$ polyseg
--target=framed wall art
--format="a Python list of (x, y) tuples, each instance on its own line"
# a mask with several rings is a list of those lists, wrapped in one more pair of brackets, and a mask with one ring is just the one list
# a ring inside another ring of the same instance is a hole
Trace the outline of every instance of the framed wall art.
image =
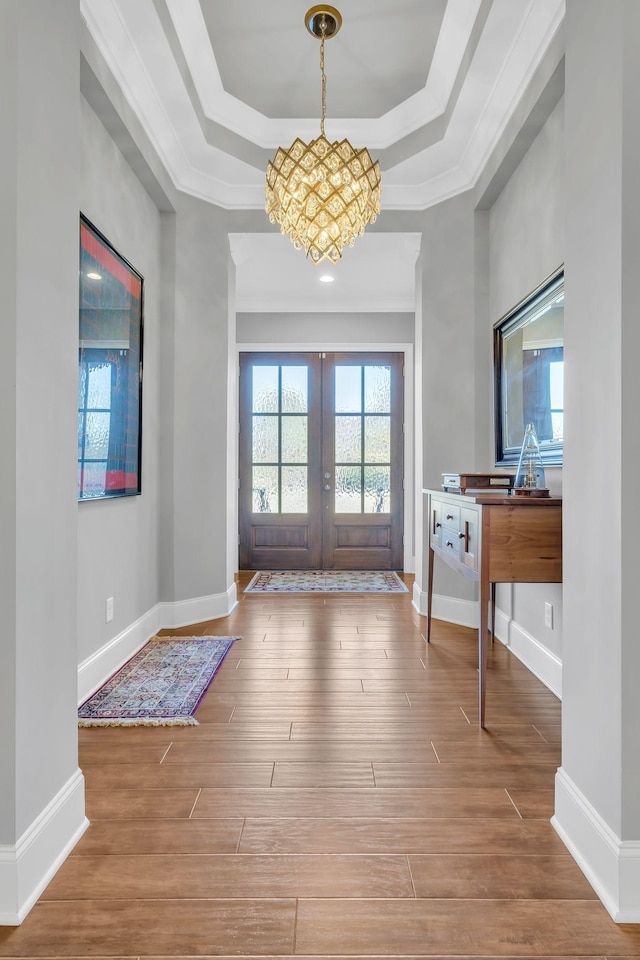
[(81, 214), (80, 225), (78, 442), (78, 500), (88, 500), (137, 495), (141, 492), (142, 349), (143, 343), (143, 278), (116, 250), (100, 231)]

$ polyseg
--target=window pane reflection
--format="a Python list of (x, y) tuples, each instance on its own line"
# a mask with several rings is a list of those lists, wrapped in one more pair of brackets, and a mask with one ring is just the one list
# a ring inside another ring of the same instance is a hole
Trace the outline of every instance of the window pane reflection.
[(106, 458), (109, 451), (109, 442), (111, 418), (111, 412), (87, 412), (86, 417), (84, 457), (88, 460)]
[(88, 363), (88, 387), (87, 406), (91, 408), (100, 408), (109, 410), (111, 407), (111, 393), (112, 367), (110, 363), (99, 364), (93, 363)]
[(84, 496), (90, 497), (103, 495), (106, 488), (107, 460), (97, 462), (85, 462), (79, 469), (79, 478)]

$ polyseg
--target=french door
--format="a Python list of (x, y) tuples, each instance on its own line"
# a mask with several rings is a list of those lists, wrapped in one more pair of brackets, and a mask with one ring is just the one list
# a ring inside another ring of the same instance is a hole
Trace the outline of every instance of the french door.
[(403, 397), (402, 354), (246, 353), (240, 355), (240, 477), (239, 500), (240, 536), (239, 569), (402, 569), (403, 557)]

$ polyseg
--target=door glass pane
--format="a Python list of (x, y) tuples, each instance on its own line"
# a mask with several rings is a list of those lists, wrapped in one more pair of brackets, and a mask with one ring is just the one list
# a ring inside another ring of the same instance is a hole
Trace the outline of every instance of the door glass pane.
[(252, 368), (253, 376), (252, 411), (257, 412), (274, 413), (278, 412), (278, 366), (255, 366)]
[(79, 410), (85, 407), (86, 401), (86, 396), (88, 373), (88, 364), (79, 364), (79, 379), (78, 402), (78, 406)]
[(361, 494), (361, 467), (337, 466), (335, 477), (335, 513), (362, 513)]
[(278, 463), (278, 418), (274, 416), (253, 416), (252, 449), (252, 462), (257, 463)]
[(252, 478), (252, 509), (254, 513), (278, 513), (278, 466), (254, 466)]
[(390, 466), (370, 467), (366, 466), (364, 470), (365, 489), (364, 494), (364, 513), (390, 513)]
[(86, 430), (86, 426), (82, 417), (80, 416), (78, 417), (77, 440), (77, 452), (78, 460), (83, 460), (83, 443), (85, 436)]
[(307, 513), (308, 508), (307, 489), (307, 466), (282, 466), (282, 513)]
[(111, 405), (111, 364), (107, 363), (101, 364), (88, 363), (88, 388), (87, 407), (96, 408), (110, 409)]
[(335, 412), (340, 413), (360, 413), (362, 409), (362, 366), (335, 366)]
[(364, 460), (368, 463), (389, 463), (391, 459), (390, 452), (390, 417), (380, 416), (365, 416), (365, 451)]
[(111, 416), (109, 412), (88, 412), (86, 416), (86, 434), (84, 455), (86, 459), (97, 459), (106, 458), (108, 454)]
[(282, 403), (281, 408), (283, 413), (306, 413), (308, 409), (308, 368), (304, 366), (282, 366)]
[(360, 463), (362, 456), (362, 422), (360, 416), (336, 416), (335, 421), (335, 462), (350, 463)]
[(82, 481), (81, 488), (85, 496), (87, 497), (104, 495), (106, 487), (106, 473), (107, 461), (83, 463), (82, 469)]
[(281, 420), (282, 428), (282, 463), (298, 463), (303, 464), (307, 462), (307, 450), (308, 420), (307, 416), (283, 416)]
[(364, 372), (364, 404), (365, 412), (372, 413), (390, 413), (390, 379), (390, 366), (366, 366)]

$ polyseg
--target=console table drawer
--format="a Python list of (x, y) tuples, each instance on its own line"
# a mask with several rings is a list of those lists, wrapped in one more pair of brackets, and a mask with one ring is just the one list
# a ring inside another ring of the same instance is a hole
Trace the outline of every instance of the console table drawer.
[(440, 548), (443, 554), (452, 558), (457, 562), (461, 562), (462, 558), (463, 536), (457, 528), (442, 527)]
[(462, 553), (461, 558), (464, 565), (475, 572), (479, 572), (480, 547), (480, 511), (467, 507), (462, 507), (460, 525), (462, 537)]
[(443, 502), (441, 506), (442, 512), (442, 526), (460, 528), (460, 515), (461, 511), (460, 506), (452, 504), (448, 502)]

